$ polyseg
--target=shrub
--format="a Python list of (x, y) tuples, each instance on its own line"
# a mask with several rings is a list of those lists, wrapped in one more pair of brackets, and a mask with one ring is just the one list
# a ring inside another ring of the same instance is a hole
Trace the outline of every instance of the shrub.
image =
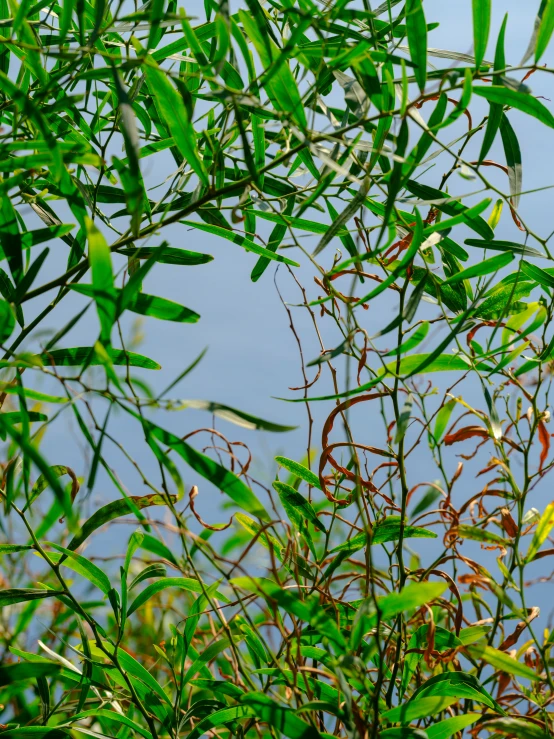
[[(548, 70), (540, 66), (554, 27), (554, 3), (542, 1), (528, 51), (519, 66), (508, 65), (504, 22), (493, 44), (490, 0), (473, 0), (473, 56), (429, 47), (432, 21), (422, 0), (389, 0), (383, 5), (248, 0), (242, 9), (205, 0), (205, 14), (158, 0), (132, 8), (125, 3), (11, 0), (3, 2), (0, 65), (1, 226), (0, 332), (3, 349), (0, 426), (3, 441), (0, 701), (5, 739), (90, 735), (96, 737), (258, 736), (440, 739), (464, 734), (542, 739), (552, 735), (552, 634), (540, 616), (533, 581), (548, 582), (543, 569), (554, 519), (554, 503), (543, 505), (535, 492), (552, 467), (548, 410), (554, 352), (550, 237), (533, 230), (523, 203), (521, 127), (537, 136), (554, 125), (549, 106), (529, 89)], [(303, 381), (288, 398), (306, 408), (307, 452), (276, 458), (275, 479), (255, 481), (247, 451), (211, 425), (184, 436), (170, 430), (166, 412), (193, 407), (262, 433), (291, 430), (213, 400), (171, 401), (172, 390), (199, 362), (199, 356), (166, 387), (149, 379), (158, 361), (138, 353), (127, 315), (191, 324), (200, 318), (193, 308), (144, 291), (148, 274), (174, 268), (209, 280), (211, 255), (170, 244), (167, 226), (251, 252), (251, 279), (263, 290), (275, 265), (296, 297), (284, 304), (298, 345)], [(69, 432), (85, 449), (78, 467), (64, 455)], [(220, 489), (228, 504), (207, 506)], [(312, 412), (316, 407), (328, 414), (321, 428)]]

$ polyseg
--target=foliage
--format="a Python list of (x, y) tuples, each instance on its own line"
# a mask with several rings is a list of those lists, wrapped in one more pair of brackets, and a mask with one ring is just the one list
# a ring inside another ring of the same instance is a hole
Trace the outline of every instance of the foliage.
[[(525, 60), (510, 67), (504, 45), (507, 18), (493, 47), (490, 0), (472, 0), (475, 56), (432, 48), (433, 23), (422, 0), (389, 0), (382, 5), (248, 0), (243, 8), (205, 0), (204, 17), (174, 0), (151, 0), (141, 7), (101, 0), (2, 0), (0, 67), (1, 406), (2, 470), (0, 733), (7, 738), (76, 736), (141, 737), (259, 736), (435, 739), (457, 735), (552, 737), (552, 632), (537, 624), (530, 583), (551, 553), (554, 502), (537, 511), (533, 493), (552, 467), (548, 405), (554, 359), (553, 314), (554, 265), (548, 238), (534, 231), (521, 211), (523, 188), (520, 128), (527, 121), (553, 129), (554, 115), (528, 85), (554, 70), (541, 67), (554, 27), (554, 3), (542, 0)], [(245, 427), (275, 433), (292, 429), (211, 400), (181, 401), (167, 397), (201, 360), (199, 356), (162, 390), (149, 378), (159, 362), (136, 352), (125, 318), (129, 314), (188, 324), (201, 318), (194, 309), (142, 290), (148, 274), (173, 268), (208, 275), (212, 256), (168, 243), (168, 225), (184, 233), (199, 231), (251, 253), (251, 281), (269, 282), (268, 267), (275, 261), (320, 341), (320, 356), (305, 356), (292, 305), (284, 304), (300, 349), (303, 383), (291, 399), (307, 408), (307, 454), (276, 458), (276, 478), (267, 486), (252, 479), (249, 454), (212, 426), (182, 437), (168, 429), (167, 413), (196, 409)], [(85, 450), (81, 470), (73, 470), (58, 439), (73, 423)], [(204, 521), (198, 504), (220, 489), (233, 515), (210, 509), (218, 524)], [(316, 455), (313, 404), (329, 409)], [(358, 440), (354, 418), (364, 412), (369, 436)], [(299, 281), (300, 265), (315, 274), (315, 288)], [(438, 480), (428, 480), (423, 459), (434, 463)], [(95, 310), (94, 333), (84, 327)], [(207, 449), (193, 437), (208, 434)], [(129, 450), (143, 439), (141, 456)]]

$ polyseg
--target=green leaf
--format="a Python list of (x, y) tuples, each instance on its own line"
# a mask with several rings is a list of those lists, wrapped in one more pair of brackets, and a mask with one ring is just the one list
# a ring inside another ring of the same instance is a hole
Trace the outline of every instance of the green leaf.
[(308, 483), (308, 485), (316, 488), (320, 490), (322, 489), (318, 476), (316, 475), (307, 468), (299, 463), (282, 456), (278, 456), (274, 458), (278, 464), (286, 469), (294, 475)]
[[(158, 319), (182, 323), (196, 323), (200, 318), (199, 314), (188, 308), (179, 304), (164, 298), (150, 295), (140, 292), (135, 295), (126, 305), (126, 309), (138, 314)], [(70, 286), (74, 291), (92, 298), (96, 298), (98, 293), (96, 289), (93, 285), (79, 284)], [(113, 294), (114, 299), (117, 303), (122, 293), (122, 290), (114, 287)]]
[(516, 737), (518, 739), (550, 739), (550, 732), (545, 730), (536, 724), (524, 718), (514, 717), (504, 717), (500, 718), (495, 718), (484, 722), (479, 726), (496, 733), (492, 736), (505, 735)]
[[(128, 727), (134, 732), (138, 733), (146, 739), (152, 739), (152, 734), (138, 723), (123, 714), (105, 709), (96, 708), (87, 710), (71, 716), (71, 723), (79, 721), (83, 719), (93, 717), (99, 720), (103, 718)], [(76, 729), (78, 732), (80, 727), (76, 726)]]
[(137, 585), (147, 579), (153, 578), (164, 577), (166, 576), (166, 568), (164, 564), (159, 563), (155, 563), (148, 566), (141, 572), (137, 575), (129, 585), (129, 590), (131, 590)]
[(15, 326), (15, 318), (14, 313), (9, 303), (4, 300), (0, 300), (0, 344), (3, 344), (11, 335)]
[(414, 71), (417, 82), (422, 93), (426, 85), (427, 73), (427, 27), (422, 0), (407, 0), (405, 10), (406, 29), (411, 60), (416, 66)]
[(554, 525), (554, 503), (549, 503), (545, 509), (536, 527), (529, 549), (525, 558), (525, 562), (527, 563), (532, 561), (538, 553), (541, 547), (548, 537)]
[(409, 179), (406, 183), (406, 188), (419, 199), (428, 202), (435, 202), (437, 208), (442, 211), (451, 216), (466, 215), (466, 219), (467, 225), (484, 239), (494, 239), (494, 233), (491, 228), (485, 220), (478, 216), (474, 217), (468, 217), (469, 208), (445, 192), (436, 189)]
[(401, 409), (398, 417), (397, 426), (394, 442), (395, 444), (399, 444), (404, 437), (408, 427), (413, 405), (413, 398), (411, 394), (409, 394)]
[(541, 18), (536, 40), (535, 53), (535, 63), (537, 63), (545, 52), (554, 31), (554, 0), (547, 0)]
[(107, 348), (110, 344), (111, 331), (116, 318), (115, 309), (115, 294), (110, 250), (104, 237), (92, 220), (87, 217), (86, 221), (87, 227), (87, 235), (89, 247), (89, 261), (91, 266), (92, 278), (95, 294), (95, 300), (101, 328), (100, 340)]
[(181, 223), (191, 227), (223, 238), (231, 241), (241, 246), (246, 250), (275, 261), (298, 267), (298, 263), (273, 252), (266, 248), (255, 243), (247, 238), (227, 229), (209, 224), (203, 224), (182, 219)]
[[(200, 594), (205, 593), (206, 587), (197, 579), (177, 577), (164, 577), (149, 585), (134, 599), (127, 612), (127, 616), (129, 616), (142, 606), (146, 602), (155, 595), (164, 590), (170, 588), (174, 588)], [(222, 600), (226, 600), (225, 596), (219, 593), (215, 595)]]
[(296, 429), (296, 426), (287, 426), (270, 422), (226, 405), (211, 401), (199, 400), (180, 400), (178, 408), (190, 408), (207, 411), (220, 418), (247, 429), (255, 429), (273, 432), (288, 432)]
[[(268, 251), (276, 252), (283, 240), (287, 232), (287, 226), (283, 223), (277, 222), (270, 235), (267, 245)], [(266, 257), (260, 256), (251, 273), (251, 279), (254, 283), (260, 278), (269, 265), (271, 260)], [(283, 215), (288, 220), (293, 210), (295, 202), (295, 197), (289, 197), (286, 202), (286, 205), (283, 211)], [(258, 214), (268, 215), (260, 211)]]
[[(67, 366), (80, 366), (86, 363), (89, 366), (98, 365), (102, 364), (101, 360), (95, 354), (94, 347), (77, 347), (73, 348), (54, 350), (44, 353), (38, 356), (44, 365)], [(147, 369), (161, 369), (161, 366), (153, 360), (144, 356), (131, 352), (107, 347), (106, 352), (113, 365), (137, 367)]]
[(9, 197), (3, 196), (0, 201), (0, 230), (2, 251), (7, 258), (10, 270), (16, 284), (17, 285), (24, 275), (22, 238), (20, 232), (16, 211)]
[(496, 86), (484, 87), (479, 86), (474, 88), (474, 93), (483, 97), (490, 102), (512, 107), (536, 118), (549, 127), (554, 128), (554, 117), (546, 107), (538, 100), (528, 93), (521, 92), (502, 86)]
[(47, 598), (63, 594), (63, 591), (24, 588), (16, 588), (12, 589), (0, 589), (0, 607), (10, 606), (18, 603)]
[(6, 544), (0, 544), (0, 555), (10, 554), (12, 553), (16, 553), (33, 549), (33, 545), (28, 545)]
[(254, 707), (245, 705), (239, 705), (216, 711), (205, 717), (187, 734), (187, 739), (199, 739), (209, 731), (240, 719), (255, 716), (255, 711)]
[(275, 604), (286, 612), (293, 615), (311, 625), (314, 630), (323, 637), (327, 638), (343, 649), (346, 645), (345, 640), (335, 621), (322, 609), (317, 599), (302, 600), (300, 594), (291, 589), (285, 589), (278, 583), (264, 577), (246, 577), (234, 578), (230, 581), (232, 585), (262, 596), (271, 604)]
[[(364, 531), (357, 534), (346, 542), (337, 546), (330, 550), (332, 553), (337, 552), (347, 552), (351, 554), (363, 548), (371, 539), (371, 544), (375, 545), (399, 540), (402, 528), (400, 517), (390, 516), (383, 521), (376, 524), (373, 528), (371, 535), (369, 537)], [(403, 531), (403, 538), (437, 538), (437, 535), (433, 532), (424, 528), (407, 525), (405, 523)]]
[(535, 671), (511, 657), (506, 653), (485, 644), (476, 644), (466, 646), (468, 652), (474, 659), (478, 660), (482, 659), (497, 670), (519, 677), (528, 679), (532, 681), (538, 681), (540, 678)]
[(455, 716), (443, 720), (428, 727), (426, 730), (429, 739), (447, 739), (457, 733), (463, 731), (463, 729), (480, 719), (483, 714), (475, 713), (468, 713), (464, 715)]
[(463, 242), (467, 245), (479, 247), (485, 249), (490, 249), (496, 251), (508, 251), (525, 256), (545, 257), (545, 255), (541, 252), (531, 247), (511, 241), (497, 240), (489, 240), (467, 239)]
[(28, 501), (23, 509), (23, 513), (30, 507), (35, 499), (48, 487), (53, 476), (57, 478), (67, 475), (71, 478), (73, 482), (72, 497), (74, 498), (78, 490), (78, 482), (76, 476), (70, 468), (62, 465), (50, 465), (48, 476), (42, 473), (38, 478), (32, 488)]
[(278, 734), (282, 734), (290, 739), (321, 739), (321, 735), (314, 726), (305, 722), (298, 717), (293, 709), (281, 705), (264, 693), (256, 692), (251, 692), (244, 695), (241, 699), (242, 703), (249, 706), (253, 709), (255, 716), (273, 728)]
[(161, 70), (156, 64), (152, 57), (148, 57), (144, 68), (149, 89), (159, 113), (161, 120), (165, 122), (171, 136), (187, 164), (192, 168), (204, 186), (209, 187), (209, 180), (202, 160), (199, 155), (195, 131), (182, 98), (171, 82), (166, 72)]
[(520, 146), (516, 135), (506, 115), (503, 113), (500, 123), (500, 129), (508, 170), (511, 198), (511, 202), (514, 208), (518, 207), (521, 193), (523, 188), (522, 183), (522, 160)]
[(118, 250), (118, 253), (137, 259), (148, 259), (154, 257), (155, 263), (185, 266), (189, 266), (205, 264), (211, 262), (214, 258), (210, 255), (166, 246), (158, 247), (124, 248)]
[(56, 557), (53, 553), (49, 553), (50, 559), (67, 567), (82, 575), (103, 592), (107, 595), (112, 587), (109, 577), (97, 566), (85, 557), (52, 542), (46, 542), (49, 546), (55, 549), (61, 554)]
[(393, 617), (404, 611), (410, 611), (434, 600), (442, 595), (447, 587), (446, 583), (417, 582), (407, 585), (401, 592), (395, 592), (377, 599), (378, 608), (382, 619), (388, 619)]
[(491, 15), (491, 0), (472, 0), (473, 20), (474, 51), (475, 57), (475, 67), (478, 69), (483, 61), (486, 51), (490, 29)]
[(554, 289), (554, 278), (550, 273), (543, 269), (524, 260), (520, 261), (520, 267), (523, 274), (545, 287), (550, 289)]
[(458, 700), (465, 698), (483, 703), (499, 713), (503, 713), (503, 710), (481, 684), (475, 676), (461, 671), (448, 671), (432, 676), (419, 686), (412, 695), (410, 702), (416, 699), (431, 697), (454, 697)]
[(52, 676), (60, 672), (60, 665), (50, 661), (39, 659), (37, 661), (29, 662), (22, 662), (14, 664), (6, 664), (0, 665), (0, 687), (10, 685), (15, 682), (24, 681), (29, 681), (41, 677)]
[(437, 415), (433, 432), (433, 436), (436, 442), (439, 443), (445, 431), (452, 413), (457, 404), (456, 399), (451, 399), (442, 406)]
[(131, 496), (128, 498), (119, 499), (111, 502), (102, 507), (97, 511), (82, 525), (80, 533), (73, 537), (73, 538), (66, 548), (72, 551), (76, 550), (87, 538), (103, 525), (117, 518), (127, 515), (136, 513), (146, 507), (157, 505), (168, 505), (168, 500), (163, 496), (155, 494), (143, 496)]
[(11, 424), (18, 424), (28, 422), (40, 422), (47, 421), (48, 417), (45, 414), (33, 411), (29, 411), (22, 413), (18, 411), (12, 412), (3, 412), (2, 415), (3, 420), (7, 421)]
[(494, 273), (511, 263), (514, 258), (514, 254), (510, 253), (504, 253), (485, 260), (452, 275), (442, 283), (443, 285), (456, 283), (464, 280), (482, 276), (487, 274)]
[(298, 515), (309, 520), (316, 528), (325, 533), (326, 533), (325, 527), (317, 516), (313, 507), (300, 493), (291, 486), (285, 483), (278, 481), (274, 481), (273, 486), (285, 507), (293, 508)]
[(387, 711), (382, 714), (382, 718), (387, 721), (392, 722), (408, 723), (414, 720), (435, 715), (459, 700), (454, 696), (431, 696), (413, 700), (411, 700), (407, 703)]
[(405, 354), (409, 352), (421, 343), (427, 336), (430, 326), (429, 322), (425, 321), (410, 335), (408, 339), (397, 347), (384, 354), (384, 356), (389, 356)]
[(498, 535), (485, 529), (480, 528), (477, 526), (472, 526), (464, 524), (460, 524), (457, 530), (458, 535), (462, 538), (486, 543), (497, 544), (507, 546), (511, 543), (506, 539)]
[(251, 40), (259, 56), (263, 66), (264, 72), (260, 81), (260, 85), (265, 88), (272, 103), (276, 109), (290, 116), (291, 120), (303, 130), (307, 127), (307, 123), (303, 105), (296, 81), (289, 67), (287, 56), (274, 42), (267, 34), (267, 25), (259, 22), (259, 15), (240, 9), (239, 17), (247, 35)]

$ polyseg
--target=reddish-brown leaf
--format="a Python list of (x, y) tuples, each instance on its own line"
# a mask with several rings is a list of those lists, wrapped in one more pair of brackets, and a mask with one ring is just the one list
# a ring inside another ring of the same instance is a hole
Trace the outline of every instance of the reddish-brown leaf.
[(550, 447), (550, 436), (546, 428), (544, 421), (539, 421), (538, 426), (538, 434), (541, 447), (539, 470), (542, 470), (548, 456), (549, 451)]
[(444, 437), (444, 444), (449, 445), (474, 437), (480, 437), (485, 438), (489, 436), (488, 432), (485, 428), (478, 426), (469, 426), (460, 429), (455, 432)]

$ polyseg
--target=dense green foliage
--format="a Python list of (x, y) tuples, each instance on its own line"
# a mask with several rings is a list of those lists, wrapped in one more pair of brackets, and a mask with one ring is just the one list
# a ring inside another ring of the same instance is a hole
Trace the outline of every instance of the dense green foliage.
[[(542, 0), (538, 13), (524, 5), (534, 37), (520, 66), (510, 66), (505, 20), (497, 40), (491, 36), (491, 0), (472, 0), (474, 56), (431, 48), (433, 25), (422, 0), (390, 0), (377, 8), (344, 0), (247, 0), (241, 8), (205, 0), (203, 14), (173, 0), (151, 0), (141, 7), (102, 0), (0, 0), (0, 289), (2, 505), (0, 524), (0, 735), (10, 739), (78, 737), (240, 737), (434, 739), (465, 735), (541, 739), (554, 735), (553, 634), (539, 616), (532, 579), (545, 583), (554, 504), (539, 504), (535, 493), (552, 467), (548, 410), (554, 352), (554, 262), (547, 235), (538, 234), (519, 211), (523, 193), (520, 127), (527, 122), (554, 129), (549, 103), (533, 94), (530, 85), (553, 72), (542, 62), (554, 29), (554, 1)], [(172, 391), (202, 358), (192, 361), (167, 389), (156, 384), (157, 360), (136, 352), (124, 323), (129, 312), (161, 321), (192, 323), (201, 318), (192, 307), (143, 291), (147, 273), (168, 269), (209, 273), (212, 257), (168, 242), (166, 226), (229, 240), (228, 249), (253, 253), (250, 279), (266, 290), (276, 265), (298, 300), (285, 306), (299, 348), (304, 384), (289, 398), (307, 408), (307, 452), (275, 459), (276, 477), (266, 485), (252, 478), (248, 451), (213, 427), (216, 418), (272, 434), (291, 429), (212, 401), (174, 401)], [(168, 429), (167, 415), (189, 407), (212, 414), (210, 425), (182, 438)], [(321, 352), (307, 357), (294, 320), (299, 310), (309, 315)], [(84, 450), (79, 469), (64, 457), (63, 435), (75, 427)], [(310, 409), (324, 403), (328, 419), (317, 429)], [(296, 275), (309, 269), (316, 282), (303, 286)], [(201, 501), (221, 499), (228, 503), (203, 510)]]

